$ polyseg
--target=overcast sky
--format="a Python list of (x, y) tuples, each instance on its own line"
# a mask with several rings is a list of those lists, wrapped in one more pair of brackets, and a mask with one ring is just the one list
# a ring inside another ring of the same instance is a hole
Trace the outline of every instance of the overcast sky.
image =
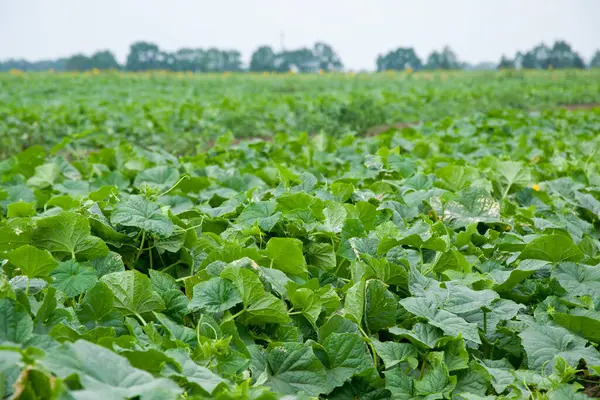
[(279, 48), (282, 31), (286, 48), (310, 46), (318, 39), (332, 44), (348, 69), (373, 69), (378, 54), (400, 46), (412, 46), (423, 59), (434, 49), (450, 45), (462, 60), (470, 62), (497, 61), (503, 53), (513, 56), (517, 50), (527, 50), (541, 41), (551, 44), (555, 39), (566, 39), (587, 61), (600, 46), (600, 0), (284, 0), (169, 0), (0, 0), (0, 59), (23, 58), (34, 60), (67, 56), (77, 52), (91, 53), (99, 49), (111, 49), (121, 62), (125, 59), (129, 46), (133, 41), (144, 40), (155, 42), (163, 49), (170, 51), (183, 47), (205, 47), (234, 48), (240, 50), (246, 62), (257, 45), (267, 44)]

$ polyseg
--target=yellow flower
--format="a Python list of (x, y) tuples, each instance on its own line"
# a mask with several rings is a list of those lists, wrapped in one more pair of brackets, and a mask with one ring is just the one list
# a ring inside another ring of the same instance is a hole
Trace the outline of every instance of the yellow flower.
[(93, 68), (91, 72), (92, 72), (93, 75), (97, 75), (100, 74), (100, 70), (97, 68)]
[(54, 73), (55, 72), (54, 68), (50, 68), (48, 72), (50, 73)]
[(224, 73), (223, 71), (223, 76), (230, 76), (231, 74), (231, 72), (229, 71), (225, 71)]
[(319, 70), (319, 75), (324, 75), (325, 73), (326, 72), (322, 69)]
[(409, 68), (406, 68), (406, 72), (409, 74), (410, 74), (414, 71), (413, 70), (411, 67), (407, 67)]
[(552, 65), (548, 65), (548, 70), (552, 70), (553, 68), (553, 66)]
[(540, 186), (538, 184), (534, 184), (533, 183), (532, 188), (534, 191), (538, 191), (540, 190)]
[(23, 75), (24, 73), (24, 72), (18, 69), (13, 68), (11, 69), (10, 70), (10, 74), (16, 76)]

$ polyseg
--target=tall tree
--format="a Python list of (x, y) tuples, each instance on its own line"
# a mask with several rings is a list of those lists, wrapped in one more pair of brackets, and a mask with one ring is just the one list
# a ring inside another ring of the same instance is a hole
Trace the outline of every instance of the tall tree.
[(104, 51), (99, 51), (93, 54), (90, 58), (90, 63), (92, 68), (96, 68), (101, 70), (112, 69), (119, 69), (120, 67), (114, 55), (111, 51), (107, 50), (102, 50)]
[(422, 62), (415, 52), (413, 48), (401, 48), (388, 52), (385, 56), (380, 55), (377, 59), (377, 71), (394, 70), (404, 70), (411, 67), (414, 70), (419, 70), (422, 66)]
[(275, 64), (278, 72), (287, 72), (291, 70), (302, 72), (316, 72), (319, 68), (320, 63), (314, 55), (311, 49), (305, 48), (289, 51), (284, 51), (276, 55)]
[(600, 50), (597, 50), (590, 62), (590, 67), (593, 68), (600, 68)]
[(556, 41), (553, 46), (550, 52), (549, 59), (549, 65), (552, 65), (553, 68), (576, 68), (580, 69), (585, 68), (585, 64), (583, 60), (579, 54), (575, 52), (567, 42), (563, 41)]
[(75, 54), (67, 59), (66, 66), (66, 70), (71, 71), (83, 71), (91, 69), (91, 61), (88, 57), (83, 54)]
[(498, 65), (498, 69), (514, 69), (515, 67), (515, 60), (512, 60), (507, 57), (504, 55), (503, 54)]
[(449, 46), (445, 46), (441, 52), (434, 51), (429, 55), (427, 60), (426, 69), (438, 69), (449, 70), (460, 69), (462, 65), (459, 61), (457, 56), (454, 52)]
[(130, 51), (127, 57), (126, 66), (127, 70), (134, 71), (140, 71), (156, 69), (160, 69), (164, 67), (165, 53), (162, 52), (156, 44), (145, 42), (135, 42), (130, 47)]
[(317, 42), (313, 47), (313, 56), (318, 64), (318, 69), (325, 71), (337, 71), (343, 69), (343, 65), (341, 59), (331, 46), (323, 42)]
[(271, 46), (261, 46), (255, 50), (252, 55), (249, 67), (250, 71), (257, 72), (269, 72), (276, 71), (277, 68), (275, 64), (276, 59), (276, 55)]

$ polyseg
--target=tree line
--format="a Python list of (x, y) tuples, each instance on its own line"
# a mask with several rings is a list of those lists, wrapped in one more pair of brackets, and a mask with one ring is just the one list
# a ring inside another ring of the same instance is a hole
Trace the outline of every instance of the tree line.
[[(119, 64), (112, 52), (108, 50), (99, 51), (91, 55), (77, 54), (67, 58), (34, 62), (13, 59), (0, 63), (0, 72), (15, 69), (26, 71), (66, 71), (107, 70), (111, 69), (129, 71), (170, 70), (175, 71), (210, 72), (287, 72), (291, 70), (298, 72), (339, 71), (345, 69), (341, 59), (329, 43), (317, 42), (313, 46), (290, 50), (275, 51), (271, 46), (261, 46), (252, 53), (249, 64), (245, 67), (240, 51), (214, 48), (184, 48), (171, 52), (163, 50), (153, 43), (141, 41), (132, 44), (124, 64)], [(542, 43), (525, 52), (517, 52), (513, 58), (503, 55), (498, 64), (491, 66), (504, 69), (519, 68), (533, 69), (600, 67), (600, 49), (596, 52), (587, 66), (582, 58), (566, 41), (558, 40), (550, 47)], [(461, 62), (451, 47), (447, 46), (440, 50), (432, 52), (422, 61), (412, 47), (399, 47), (377, 57), (376, 62), (376, 71), (397, 70), (453, 70), (474, 68), (467, 63)]]

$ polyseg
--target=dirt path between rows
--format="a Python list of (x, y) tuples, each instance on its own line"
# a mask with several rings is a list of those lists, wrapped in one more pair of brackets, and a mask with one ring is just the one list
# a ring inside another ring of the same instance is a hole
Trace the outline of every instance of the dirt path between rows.
[[(363, 133), (367, 136), (376, 136), (392, 128), (400, 129), (417, 126), (422, 122), (419, 121), (415, 121), (411, 122), (403, 122), (378, 125), (368, 129)], [(530, 111), (558, 110), (562, 109), (571, 111), (584, 110), (600, 109), (600, 103), (582, 103), (580, 104), (567, 104), (537, 109), (530, 109)], [(255, 137), (237, 138), (234, 140), (233, 145), (236, 145), (244, 141), (258, 141), (271, 142), (274, 138), (271, 136), (253, 136)], [(211, 143), (210, 147), (213, 147), (214, 143)]]

